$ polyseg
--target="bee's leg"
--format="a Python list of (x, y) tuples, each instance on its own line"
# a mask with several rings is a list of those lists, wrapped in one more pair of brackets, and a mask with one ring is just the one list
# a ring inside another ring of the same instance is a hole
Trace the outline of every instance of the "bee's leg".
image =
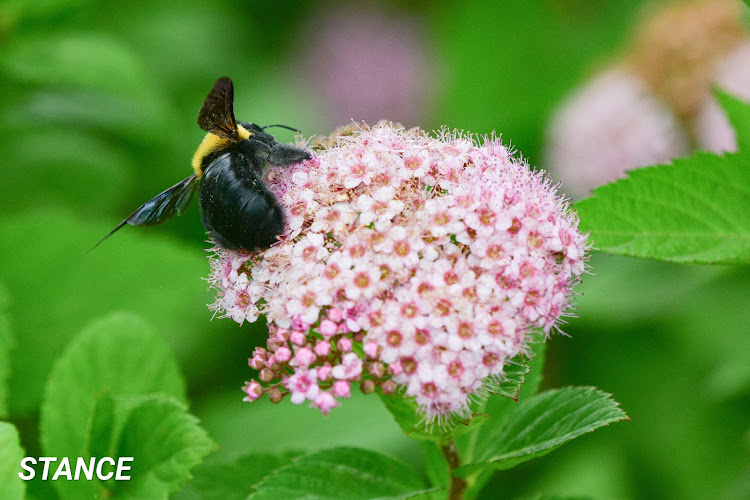
[(271, 149), (268, 161), (271, 165), (282, 167), (289, 166), (311, 158), (310, 152), (300, 147), (284, 143), (276, 143)]
[(253, 139), (249, 139), (238, 143), (241, 151), (244, 156), (247, 157), (252, 167), (257, 173), (262, 174), (271, 152), (271, 146), (262, 141)]

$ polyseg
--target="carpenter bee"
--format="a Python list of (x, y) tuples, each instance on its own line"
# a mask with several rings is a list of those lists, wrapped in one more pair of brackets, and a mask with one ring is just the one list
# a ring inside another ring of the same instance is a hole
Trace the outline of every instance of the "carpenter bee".
[(233, 108), (234, 91), (231, 79), (223, 77), (218, 79), (206, 98), (197, 119), (200, 128), (208, 132), (193, 156), (192, 163), (194, 174), (164, 191), (138, 208), (96, 244), (94, 248), (126, 224), (135, 226), (160, 224), (184, 212), (197, 189), (199, 196), (200, 213), (205, 228), (216, 243), (225, 249), (250, 251), (270, 247), (284, 230), (284, 217), (282, 208), (263, 180), (266, 165), (285, 167), (311, 158), (308, 151), (290, 144), (280, 143), (263, 129), (275, 126), (296, 130), (282, 125), (270, 125), (263, 127), (247, 122), (236, 123)]

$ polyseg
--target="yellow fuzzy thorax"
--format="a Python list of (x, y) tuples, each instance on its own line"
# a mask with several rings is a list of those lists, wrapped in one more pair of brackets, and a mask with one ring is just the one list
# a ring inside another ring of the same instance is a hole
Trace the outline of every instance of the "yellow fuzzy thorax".
[[(198, 177), (202, 176), (204, 158), (213, 153), (227, 148), (233, 141), (219, 136), (213, 133), (208, 132), (198, 147), (192, 159), (192, 167)], [(237, 129), (240, 140), (245, 140), (249, 138), (251, 133), (241, 125), (237, 124)]]

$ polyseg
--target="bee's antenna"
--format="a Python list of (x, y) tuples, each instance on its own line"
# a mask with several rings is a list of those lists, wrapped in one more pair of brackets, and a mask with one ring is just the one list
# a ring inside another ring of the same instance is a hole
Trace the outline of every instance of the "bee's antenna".
[(295, 128), (288, 126), (280, 124), (274, 124), (270, 125), (267, 125), (260, 128), (264, 130), (267, 128), (274, 127), (278, 127), (287, 129), (298, 133), (302, 133), (301, 131)]

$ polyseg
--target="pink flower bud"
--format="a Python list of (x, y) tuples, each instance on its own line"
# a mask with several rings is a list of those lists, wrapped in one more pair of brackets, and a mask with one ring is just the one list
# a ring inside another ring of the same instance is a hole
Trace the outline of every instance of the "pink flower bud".
[(294, 360), (297, 366), (303, 367), (307, 367), (315, 360), (315, 355), (310, 348), (305, 347), (297, 351), (294, 357)]
[(391, 395), (395, 393), (397, 388), (397, 387), (396, 383), (391, 380), (385, 380), (381, 385), (381, 389), (383, 394), (386, 395)]
[(360, 389), (363, 394), (371, 394), (375, 389), (375, 384), (372, 380), (366, 379), (368, 380), (363, 380), (360, 384)]
[(243, 400), (244, 401), (251, 402), (257, 400), (263, 394), (263, 390), (261, 385), (256, 381), (252, 381), (247, 383), (247, 385), (243, 387), (243, 391), (245, 391), (247, 395)]
[(327, 320), (322, 320), (320, 324), (319, 331), (324, 337), (329, 338), (334, 335), (335, 335), (338, 329), (338, 325), (332, 321), (325, 319)]
[(377, 359), (379, 352), (379, 347), (377, 343), (373, 341), (369, 341), (364, 344), (363, 349), (368, 358), (373, 359)]
[(327, 363), (322, 366), (318, 368), (318, 379), (324, 381), (328, 381), (331, 377), (332, 367), (330, 364)]
[(290, 341), (294, 344), (298, 346), (303, 346), (307, 343), (307, 339), (304, 333), (303, 333), (299, 331), (294, 331), (290, 336)]
[(325, 357), (329, 355), (331, 349), (331, 345), (329, 341), (318, 341), (315, 346), (315, 353), (319, 356)]
[(353, 344), (351, 339), (347, 337), (343, 337), (338, 341), (337, 346), (338, 350), (342, 352), (347, 352), (351, 351), (352, 347)]
[(268, 393), (270, 402), (274, 404), (278, 404), (283, 398), (283, 394), (282, 393), (278, 387), (274, 387), (270, 389)]
[(337, 380), (333, 385), (333, 392), (336, 397), (341, 398), (348, 398), (351, 396), (350, 387), (350, 382), (342, 380)]
[(256, 352), (253, 357), (248, 360), (248, 363), (250, 367), (256, 370), (259, 370), (265, 367), (266, 363), (265, 357)]
[(279, 348), (278, 348), (274, 354), (275, 361), (282, 364), (288, 362), (291, 357), (291, 351), (288, 347), (284, 346)]
[(341, 310), (334, 308), (330, 308), (327, 313), (328, 319), (332, 321), (333, 322), (338, 323), (342, 321), (343, 317)]
[(276, 379), (276, 374), (274, 371), (267, 368), (265, 368), (260, 371), (259, 377), (262, 381), (266, 383), (271, 382), (275, 377)]

